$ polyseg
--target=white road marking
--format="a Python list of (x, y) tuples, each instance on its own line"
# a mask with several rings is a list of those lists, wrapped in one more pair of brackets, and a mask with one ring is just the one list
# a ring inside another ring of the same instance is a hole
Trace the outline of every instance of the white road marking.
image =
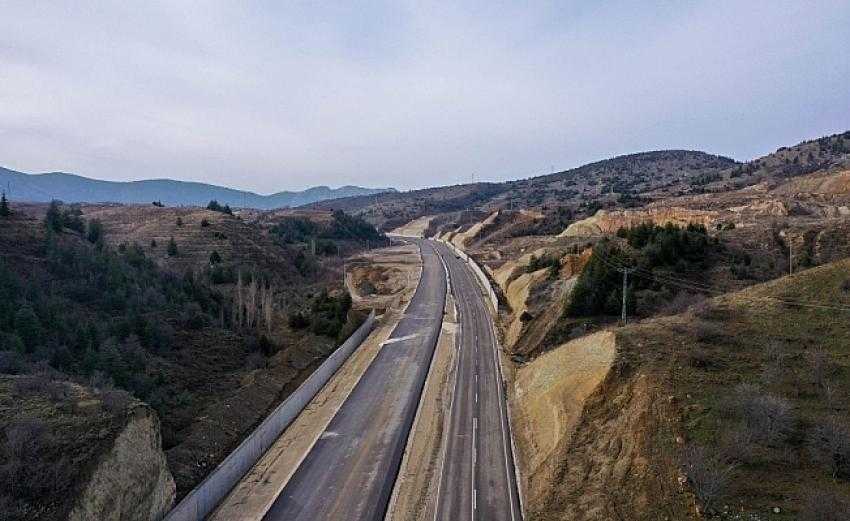
[(419, 336), (418, 332), (417, 334), (413, 334), (394, 338), (389, 339), (381, 343), (381, 346), (387, 345), (408, 340), (415, 338)]
[(471, 479), (472, 501), (471, 519), (474, 521), (477, 507), (476, 471), (477, 459), (477, 418), (473, 416), (472, 441), (472, 475)]
[[(453, 300), (455, 307), (455, 318), (457, 322), (457, 330), (454, 339), (455, 343), (456, 359), (454, 374), (455, 383), (454, 388), (445, 417), (447, 418), (447, 427), (444, 431), (444, 439), (442, 443), (442, 451), (436, 496), (434, 512), (434, 521), (438, 519), (444, 470), (447, 448), (453, 408), (458, 385), (460, 364), (462, 355), (461, 350), (460, 339), (462, 338), (463, 326), (458, 309), (457, 301)], [(446, 272), (447, 288), (447, 292), (450, 288), (450, 280), (448, 269), (444, 259), (439, 255), (440, 258)]]

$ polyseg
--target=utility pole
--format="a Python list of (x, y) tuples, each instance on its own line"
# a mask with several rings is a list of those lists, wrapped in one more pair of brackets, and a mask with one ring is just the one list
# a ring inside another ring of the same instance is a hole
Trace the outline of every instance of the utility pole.
[(789, 249), (789, 275), (793, 275), (793, 254), (792, 256), (793, 248), (790, 233), (788, 233), (787, 236), (788, 243)]
[(624, 326), (627, 322), (627, 287), (628, 274), (634, 272), (636, 268), (621, 268), (617, 269), (623, 273), (622, 307), (622, 314), (621, 319)]

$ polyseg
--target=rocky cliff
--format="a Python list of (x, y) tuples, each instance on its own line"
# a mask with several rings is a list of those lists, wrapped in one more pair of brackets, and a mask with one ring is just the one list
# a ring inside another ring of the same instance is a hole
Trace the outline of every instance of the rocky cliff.
[(174, 503), (176, 490), (174, 480), (166, 465), (165, 455), (162, 450), (159, 420), (154, 412), (146, 405), (136, 404), (127, 411), (127, 423), (116, 435), (111, 447), (97, 462), (81, 491), (68, 518), (72, 521), (81, 521), (95, 519), (106, 521), (153, 521), (162, 519)]

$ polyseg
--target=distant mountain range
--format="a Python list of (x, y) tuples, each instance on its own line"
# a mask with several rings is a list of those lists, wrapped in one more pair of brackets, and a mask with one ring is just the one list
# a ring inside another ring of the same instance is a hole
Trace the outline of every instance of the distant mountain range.
[(325, 186), (317, 186), (301, 191), (285, 191), (265, 195), (197, 182), (188, 182), (165, 179), (120, 182), (97, 180), (62, 172), (35, 174), (24, 173), (0, 167), (0, 190), (6, 191), (9, 199), (14, 201), (47, 202), (55, 198), (69, 203), (82, 202), (149, 203), (156, 200), (171, 206), (204, 206), (211, 200), (237, 207), (268, 209), (299, 206), (332, 199), (397, 191), (392, 188), (366, 188), (355, 186), (345, 186), (335, 189)]

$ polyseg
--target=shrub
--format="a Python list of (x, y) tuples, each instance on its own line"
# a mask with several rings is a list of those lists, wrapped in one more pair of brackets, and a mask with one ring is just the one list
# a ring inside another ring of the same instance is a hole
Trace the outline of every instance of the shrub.
[(716, 323), (704, 320), (698, 320), (694, 322), (692, 327), (694, 335), (697, 341), (705, 343), (709, 343), (723, 338), (725, 334), (723, 327)]
[(26, 397), (47, 392), (48, 387), (51, 383), (49, 378), (43, 374), (34, 374), (25, 376), (15, 379), (12, 388), (13, 394), (20, 397)]
[(297, 329), (303, 329), (310, 325), (310, 323), (303, 313), (295, 311), (289, 314), (288, 319), (288, 324), (290, 328)]
[(210, 226), (210, 222), (205, 218), (203, 218), (200, 223), (200, 226), (203, 227), (208, 227)]
[(191, 302), (186, 305), (181, 317), (181, 320), (185, 328), (192, 330), (197, 330), (201, 329), (207, 325), (209, 321), (209, 316), (205, 314), (199, 304), (195, 302)]
[(729, 486), (734, 476), (735, 466), (730, 464), (719, 454), (710, 452), (707, 448), (697, 445), (692, 445), (686, 449), (683, 460), (683, 464), (686, 475), (694, 493), (701, 503), (705, 512), (713, 512), (716, 506), (725, 496), (729, 491)]
[(71, 390), (68, 384), (64, 382), (54, 381), (47, 385), (46, 389), (48, 397), (53, 401), (57, 402), (67, 400), (71, 395)]
[(180, 227), (183, 226), (183, 221), (181, 217), (179, 215), (176, 220), (176, 226)]
[(850, 428), (838, 419), (833, 417), (815, 427), (810, 434), (808, 443), (814, 459), (828, 467), (833, 478), (850, 479)]
[(263, 368), (267, 366), (267, 360), (259, 351), (255, 351), (248, 354), (245, 362), (245, 366), (247, 370), (253, 370)]
[(751, 463), (753, 459), (753, 435), (745, 425), (741, 425), (725, 432), (720, 441), (721, 451), (724, 457), (729, 460), (744, 463)]
[(807, 496), (797, 518), (798, 521), (845, 521), (850, 518), (850, 503), (844, 498), (831, 491), (823, 490), (813, 490)]
[(207, 204), (207, 209), (210, 210), (227, 214), (232, 215), (233, 213), (231, 209), (228, 204), (222, 205), (216, 200), (212, 200)]
[(660, 309), (661, 313), (667, 315), (679, 314), (684, 312), (705, 301), (705, 297), (696, 293), (690, 293), (686, 291), (678, 291), (672, 299), (663, 304)]
[(132, 398), (130, 394), (125, 391), (112, 389), (102, 393), (100, 397), (104, 407), (108, 411), (114, 413), (120, 412), (126, 409), (128, 405), (132, 402)]
[(5, 439), (2, 448), (3, 457), (0, 464), (0, 490), (13, 497), (41, 500), (45, 495), (60, 493), (74, 483), (70, 478), (73, 468), (65, 457), (56, 455), (53, 438), (44, 422), (33, 420), (26, 420), (10, 424), (5, 430)]
[(218, 250), (213, 250), (210, 254), (209, 261), (210, 265), (214, 265), (218, 264), (222, 262), (222, 258), (218, 252), (216, 251)]
[(833, 371), (833, 365), (831, 361), (830, 354), (825, 350), (821, 348), (816, 348), (806, 352), (806, 357), (812, 381), (818, 388), (823, 389), (826, 385)]
[(705, 369), (719, 364), (711, 352), (703, 348), (695, 347), (688, 352), (688, 362), (691, 367)]
[(754, 440), (769, 445), (784, 441), (793, 431), (795, 420), (790, 402), (783, 398), (775, 395), (762, 393), (757, 387), (744, 384), (736, 387), (735, 402), (738, 414), (742, 417), (744, 424), (752, 435)]
[(9, 374), (18, 374), (24, 369), (25, 365), (22, 357), (19, 351), (15, 350), (0, 350), (0, 373)]

